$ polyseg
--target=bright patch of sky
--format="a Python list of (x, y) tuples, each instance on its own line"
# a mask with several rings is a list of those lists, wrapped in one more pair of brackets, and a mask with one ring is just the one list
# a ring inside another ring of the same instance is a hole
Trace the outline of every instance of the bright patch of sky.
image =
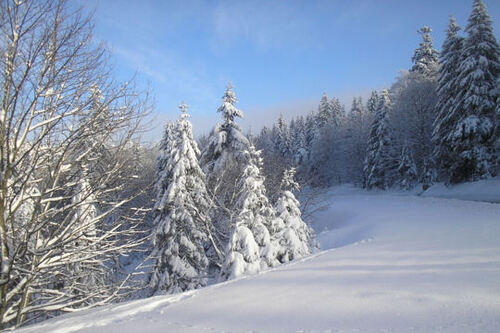
[[(472, 0), (431, 0), (411, 1), (391, 0), (351, 1), (337, 0), (315, 1), (202, 1), (194, 0), (172, 1), (150, 0), (77, 0), (79, 4), (90, 10), (95, 9), (96, 39), (104, 41), (113, 53), (112, 60), (118, 79), (126, 80), (135, 74), (141, 87), (149, 85), (155, 98), (155, 121), (147, 139), (159, 140), (165, 119), (177, 119), (179, 102), (185, 101), (190, 107), (195, 133), (208, 132), (219, 118), (216, 112), (228, 81), (233, 83), (239, 102), (237, 106), (245, 113), (244, 127), (256, 132), (264, 125), (272, 125), (281, 111), (287, 119), (316, 108), (324, 91), (331, 97), (339, 97), (349, 110), (352, 96), (367, 96), (371, 90), (390, 86), (400, 70), (411, 68), (411, 57), (420, 40), (417, 30), (424, 25), (432, 26), (435, 46), (439, 51), (444, 38), (449, 15), (453, 14), (464, 29), (472, 6)], [(484, 0), (493, 21), (497, 37), (499, 28), (500, 1)]]

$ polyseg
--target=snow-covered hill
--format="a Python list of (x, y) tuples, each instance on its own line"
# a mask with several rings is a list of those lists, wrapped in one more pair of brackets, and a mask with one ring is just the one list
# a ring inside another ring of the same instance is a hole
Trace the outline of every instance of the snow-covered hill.
[(316, 213), (314, 226), (323, 251), (304, 259), (266, 272), (179, 295), (156, 297), (68, 315), (20, 330), (24, 333), (115, 332), (311, 332), (500, 332), (500, 204), (438, 198), (383, 194), (370, 194), (360, 191), (343, 189), (328, 192), (325, 208)]

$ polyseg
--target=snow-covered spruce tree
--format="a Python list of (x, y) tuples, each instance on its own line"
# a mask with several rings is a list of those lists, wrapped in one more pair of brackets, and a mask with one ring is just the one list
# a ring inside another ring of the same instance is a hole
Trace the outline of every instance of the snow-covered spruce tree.
[(299, 115), (292, 124), (291, 122), (290, 130), (291, 134), (293, 165), (299, 166), (307, 160), (308, 152), (306, 148), (307, 147), (306, 140), (306, 133), (304, 117)]
[(379, 97), (377, 91), (372, 91), (370, 96), (367, 102), (367, 110), (369, 114), (375, 115), (378, 105)]
[(321, 131), (323, 128), (331, 123), (333, 114), (331, 109), (331, 105), (326, 94), (327, 93), (323, 93), (322, 97), (318, 106), (318, 111), (316, 115), (316, 124), (318, 131)]
[(437, 177), (436, 172), (436, 168), (432, 164), (430, 160), (426, 160), (425, 162), (424, 160), (424, 166), (420, 181), (421, 182), (423, 191), (427, 190), (429, 187), (433, 185)]
[(407, 190), (412, 188), (418, 179), (417, 171), (413, 159), (409, 150), (408, 146), (405, 145), (402, 150), (398, 165), (397, 170), (399, 177), (398, 181), (401, 188)]
[(259, 152), (252, 145), (244, 152), (247, 160), (247, 165), (237, 186), (239, 193), (237, 204), (238, 214), (234, 222), (234, 226), (226, 250), (225, 260), (221, 272), (221, 280), (234, 278), (244, 274), (252, 274), (263, 268), (272, 266), (276, 264), (276, 250), (271, 240), (277, 230), (275, 214), (267, 199), (264, 184), (264, 178), (261, 173), (260, 167), (262, 162)]
[(311, 233), (309, 228), (306, 223), (302, 220), (301, 216), (300, 205), (298, 201), (295, 197), (292, 191), (299, 189), (299, 184), (294, 180), (295, 170), (296, 169), (292, 168), (284, 171), (281, 187), (281, 195), (278, 200), (276, 206), (280, 229), (276, 236), (277, 244), (277, 257), (280, 262), (284, 263), (304, 256), (310, 254), (309, 244), (311, 243)]
[(331, 122), (332, 126), (337, 127), (341, 125), (345, 117), (345, 109), (338, 98), (334, 97), (335, 98), (332, 98), (330, 102), (331, 118)]
[(368, 189), (375, 187), (382, 189), (386, 189), (390, 184), (390, 173), (393, 168), (393, 160), (391, 156), (391, 143), (388, 120), (388, 115), (391, 105), (388, 91), (385, 88), (380, 95), (378, 106), (372, 126), (369, 139), (363, 171), (364, 177), (363, 186)]
[(311, 149), (312, 147), (316, 138), (317, 138), (316, 121), (315, 122), (316, 115), (314, 111), (310, 111), (307, 115), (305, 121), (305, 134), (306, 148), (310, 155)]
[(181, 103), (180, 108), (182, 112), (174, 131), (168, 125), (162, 147), (166, 148), (159, 161), (165, 160), (166, 164), (163, 171), (166, 175), (159, 175), (157, 188), (158, 192), (158, 201), (154, 208), (156, 212), (153, 256), (156, 262), (150, 281), (150, 285), (154, 293), (174, 293), (205, 286), (207, 279), (208, 260), (206, 256), (204, 246), (209, 237), (209, 228), (210, 219), (207, 214), (210, 207), (210, 202), (205, 186), (205, 177), (198, 163), (199, 150), (192, 134), (192, 126), (188, 119), (187, 105)]
[(277, 122), (273, 128), (273, 139), (275, 147), (274, 148), (276, 152), (280, 154), (285, 158), (289, 158), (291, 150), (290, 133), (286, 121), (281, 113)]
[(409, 72), (414, 72), (422, 75), (426, 77), (435, 77), (439, 68), (439, 53), (433, 47), (432, 39), (430, 34), (432, 31), (431, 27), (425, 26), (417, 31), (422, 35), (422, 41), (417, 49), (416, 49), (412, 58), (413, 65)]
[[(234, 220), (239, 212), (236, 208), (236, 204), (238, 188), (237, 184), (246, 165), (246, 160), (244, 152), (248, 150), (250, 145), (249, 141), (236, 122), (236, 118), (244, 117), (242, 111), (234, 107), (237, 101), (232, 85), (228, 84), (226, 91), (222, 99), (222, 105), (218, 108), (217, 112), (221, 113), (223, 120), (222, 124), (217, 124), (210, 134), (207, 145), (203, 151), (200, 160), (201, 165), (207, 177), (207, 189), (215, 203), (215, 208), (212, 214), (216, 252), (221, 252), (225, 249), (234, 226)], [(223, 258), (211, 258), (211, 265), (220, 268), (222, 264)]]
[(459, 92), (454, 106), (460, 115), (453, 130), (449, 135), (454, 156), (450, 171), (449, 182), (454, 183), (470, 180), (477, 180), (497, 173), (495, 160), (496, 156), (495, 148), (496, 135), (495, 126), (496, 118), (495, 111), (497, 97), (499, 93), (496, 86), (500, 71), (500, 48), (493, 33), (492, 22), (486, 10), (484, 3), (480, 0), (475, 0), (465, 31), (467, 35), (463, 45), (462, 58), (458, 71)]
[(450, 20), (447, 31), (447, 35), (442, 47), (440, 56), (441, 66), (439, 71), (437, 91), (438, 99), (436, 107), (436, 116), (433, 124), (432, 139), (434, 147), (432, 157), (440, 173), (446, 174), (453, 161), (451, 143), (449, 134), (453, 131), (460, 117), (460, 110), (456, 106), (459, 87), (459, 83), (457, 78), (459, 74), (458, 68), (460, 64), (463, 42), (463, 37), (458, 35), (460, 29), (454, 17), (450, 15)]

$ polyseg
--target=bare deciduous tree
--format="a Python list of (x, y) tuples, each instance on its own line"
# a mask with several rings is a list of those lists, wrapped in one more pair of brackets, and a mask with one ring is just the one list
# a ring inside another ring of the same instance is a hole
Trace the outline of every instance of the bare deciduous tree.
[(64, 0), (32, 1), (0, 0), (0, 69), (1, 73), (0, 156), (0, 329), (38, 320), (53, 314), (106, 303), (118, 297), (125, 282), (113, 278), (113, 260), (136, 246), (141, 240), (135, 235), (143, 211), (128, 204), (138, 193), (123, 192), (126, 183), (134, 174), (134, 157), (130, 149), (145, 111), (148, 107), (147, 96), (138, 96), (130, 84), (118, 85), (110, 79), (104, 47), (93, 45), (91, 20), (79, 11), (70, 11)]

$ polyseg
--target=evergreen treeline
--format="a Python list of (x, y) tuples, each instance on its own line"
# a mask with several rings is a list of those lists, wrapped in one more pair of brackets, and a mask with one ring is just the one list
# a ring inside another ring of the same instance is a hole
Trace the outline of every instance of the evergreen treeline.
[(288, 166), (297, 167), (299, 180), (306, 185), (323, 187), (346, 182), (357, 184), (369, 189), (374, 188), (386, 189), (393, 186), (409, 189), (420, 183), (427, 189), (435, 180), (443, 181), (449, 184), (480, 179), (497, 175), (499, 168), (499, 67), (500, 48), (493, 33), (491, 20), (482, 1), (475, 0), (465, 31), (465, 38), (459, 34), (460, 28), (455, 19), (451, 17), (441, 54), (433, 47), (430, 26), (419, 29), (422, 39), (412, 58), (413, 65), (408, 71), (402, 72), (390, 89), (372, 93), (365, 105), (360, 97), (354, 99), (350, 110), (347, 114), (336, 98), (329, 100), (325, 94), (321, 99), (317, 111), (293, 118), (288, 124), (281, 116), (272, 128), (264, 128), (255, 140), (258, 148), (263, 149), (266, 163), (269, 167), (265, 169), (270, 188), (274, 188), (279, 174)]

